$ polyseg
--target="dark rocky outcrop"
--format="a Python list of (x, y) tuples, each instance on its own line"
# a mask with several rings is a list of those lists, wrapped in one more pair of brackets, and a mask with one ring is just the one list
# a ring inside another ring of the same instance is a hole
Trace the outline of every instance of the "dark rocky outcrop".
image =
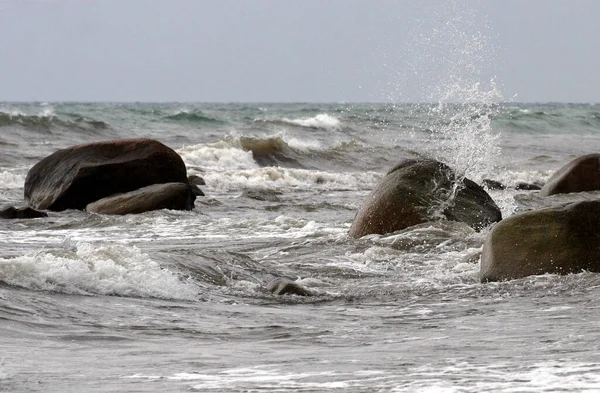
[(193, 210), (196, 197), (192, 186), (186, 183), (165, 183), (163, 184), (156, 184), (141, 188), (137, 190), (104, 198), (87, 205), (86, 210), (90, 212), (102, 214), (115, 214), (119, 215), (130, 214), (137, 214), (149, 211), (162, 209), (181, 210)]
[(0, 218), (7, 219), (20, 219), (35, 218), (48, 217), (48, 214), (44, 212), (38, 211), (28, 207), (20, 208), (16, 208), (12, 206), (0, 210)]
[(540, 196), (548, 196), (563, 193), (569, 193), (600, 190), (600, 154), (589, 154), (575, 159), (564, 166), (551, 176), (542, 188), (540, 192)]
[(108, 196), (131, 191), (153, 184), (176, 182), (188, 183), (184, 161), (176, 152), (158, 141), (147, 139), (132, 139), (101, 142), (75, 146), (60, 150), (43, 159), (30, 169), (25, 180), (24, 193), (26, 201), (32, 208), (59, 211), (69, 209), (83, 209), (90, 203)]
[(370, 234), (386, 234), (428, 221), (443, 219), (463, 222), (475, 229), (478, 230), (502, 219), (499, 208), (481, 186), (466, 178), (460, 180), (448, 166), (435, 160), (424, 159), (403, 161), (390, 170), (379, 182), (358, 212), (349, 230), (349, 236), (357, 238)]
[(272, 293), (276, 295), (280, 295), (291, 294), (301, 296), (312, 296), (312, 292), (306, 288), (291, 280), (286, 278), (276, 278), (267, 284), (267, 290)]
[(547, 273), (560, 274), (576, 273), (585, 270), (600, 273), (600, 200), (573, 203), (566, 205), (527, 212), (510, 217), (495, 225), (487, 237), (482, 252), (480, 277), (483, 282), (506, 280)]

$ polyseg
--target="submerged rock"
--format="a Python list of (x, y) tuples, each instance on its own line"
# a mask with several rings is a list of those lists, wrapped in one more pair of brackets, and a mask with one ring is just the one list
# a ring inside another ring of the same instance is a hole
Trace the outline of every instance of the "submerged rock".
[(280, 295), (291, 294), (301, 296), (312, 296), (312, 292), (306, 288), (293, 281), (289, 279), (280, 277), (273, 280), (267, 284), (267, 290), (272, 293), (276, 295)]
[(101, 142), (75, 146), (60, 150), (43, 159), (30, 169), (25, 180), (24, 193), (25, 199), (32, 208), (57, 211), (72, 209), (83, 209), (90, 203), (111, 195), (132, 191), (153, 184), (176, 182), (188, 183), (184, 161), (176, 152), (158, 141), (149, 139), (131, 139)]
[(575, 159), (565, 165), (552, 175), (541, 189), (540, 196), (548, 196), (561, 193), (569, 193), (600, 190), (600, 154), (589, 154)]
[(357, 238), (370, 234), (384, 234), (394, 232), (423, 222), (444, 219), (463, 222), (475, 229), (479, 230), (502, 219), (501, 211), (484, 189), (469, 179), (458, 179), (452, 169), (440, 162), (428, 159), (412, 159), (403, 161), (390, 170), (378, 183), (358, 212), (349, 230), (349, 236)]
[(583, 271), (600, 272), (600, 200), (571, 203), (567, 205), (532, 211), (512, 216), (495, 225), (485, 240), (482, 254), (480, 276), (481, 282), (507, 280), (548, 273), (557, 274), (577, 273)]
[(245, 190), (242, 194), (242, 197), (261, 201), (274, 202), (281, 202), (280, 198), (278, 197), (281, 193), (277, 191), (272, 190), (254, 189)]
[(48, 214), (44, 212), (38, 211), (28, 207), (20, 208), (16, 208), (12, 206), (0, 210), (0, 218), (7, 219), (16, 219), (31, 218), (35, 218), (48, 217)]
[(201, 185), (206, 185), (206, 184), (203, 178), (197, 175), (192, 175), (188, 176), (188, 183), (192, 186), (192, 190), (196, 196), (205, 196), (204, 192), (198, 187)]
[(515, 190), (532, 191), (541, 190), (543, 186), (543, 184), (535, 183), (537, 182), (532, 183), (522, 182), (518, 182), (515, 186)]
[(193, 185), (199, 186), (202, 185), (206, 185), (205, 180), (201, 177), (197, 175), (192, 175), (188, 176), (188, 182)]
[(193, 186), (186, 183), (166, 183), (164, 184), (156, 184), (141, 188), (137, 190), (104, 198), (87, 205), (86, 210), (90, 212), (102, 214), (115, 214), (119, 215), (130, 214), (137, 214), (149, 211), (162, 209), (181, 210), (193, 210), (196, 196), (193, 190)]
[(487, 188), (489, 190), (505, 190), (506, 186), (502, 183), (498, 181), (490, 179), (483, 179), (482, 182), (483, 186)]

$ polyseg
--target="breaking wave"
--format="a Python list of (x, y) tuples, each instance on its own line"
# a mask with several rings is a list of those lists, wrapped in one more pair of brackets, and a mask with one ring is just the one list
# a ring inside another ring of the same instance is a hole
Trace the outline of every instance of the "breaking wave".
[(297, 138), (280, 136), (252, 137), (229, 137), (215, 143), (201, 144), (186, 147), (177, 150), (188, 167), (197, 167), (205, 169), (251, 169), (261, 167), (280, 167), (304, 169), (325, 169), (335, 166), (350, 168), (356, 163), (355, 154), (366, 149), (356, 141), (340, 142), (330, 146), (323, 146), (317, 141), (300, 140)]
[(322, 113), (312, 117), (291, 119), (287, 117), (271, 119), (256, 119), (255, 122), (271, 123), (277, 125), (289, 125), (307, 128), (328, 130), (333, 131), (339, 131), (342, 127), (342, 122), (337, 118), (326, 113)]

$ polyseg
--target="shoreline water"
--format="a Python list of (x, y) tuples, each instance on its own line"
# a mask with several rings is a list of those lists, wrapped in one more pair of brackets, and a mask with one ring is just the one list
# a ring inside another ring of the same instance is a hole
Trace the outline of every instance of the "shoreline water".
[[(100, 140), (151, 136), (176, 150), (183, 158), (189, 173), (201, 175), (207, 183), (192, 212), (161, 211), (118, 217), (68, 211), (33, 220), (0, 220), (0, 347), (0, 390), (13, 391), (242, 391), (268, 389), (272, 391), (515, 391), (592, 391), (600, 387), (596, 326), (599, 320), (595, 305), (600, 296), (597, 274), (585, 273), (563, 276), (545, 275), (499, 283), (480, 284), (478, 257), (485, 235), (459, 224), (431, 223), (389, 235), (350, 239), (346, 233), (359, 207), (380, 177), (400, 159), (453, 152), (449, 157), (487, 157), (476, 148), (484, 144), (499, 149), (491, 165), (467, 167), (467, 174), (501, 180), (509, 189), (488, 191), (506, 216), (547, 204), (532, 191), (514, 190), (516, 182), (545, 181), (551, 173), (576, 156), (591, 153), (600, 141), (600, 105), (500, 105), (485, 121), (465, 125), (491, 128), (481, 137), (462, 140), (462, 145), (443, 143), (447, 136), (429, 128), (444, 121), (446, 115), (399, 105), (392, 108), (311, 104), (236, 105), (208, 104), (22, 104), (12, 109), (29, 114), (11, 116), (2, 102), (0, 118), (0, 201), (4, 204), (23, 203), (23, 182), (30, 166), (57, 149)], [(318, 294), (314, 297), (274, 296), (264, 288), (271, 279), (282, 276), (296, 279)], [(255, 199), (249, 190), (273, 197)]]

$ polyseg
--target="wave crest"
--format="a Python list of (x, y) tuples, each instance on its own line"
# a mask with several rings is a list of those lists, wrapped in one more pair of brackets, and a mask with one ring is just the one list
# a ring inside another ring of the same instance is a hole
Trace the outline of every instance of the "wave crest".
[(254, 159), (260, 166), (278, 166), (280, 165), (301, 168), (302, 166), (299, 161), (299, 155), (295, 149), (294, 149), (280, 137), (272, 137), (264, 139), (260, 138), (242, 137), (240, 140), (241, 147), (247, 151), (251, 151)]
[(0, 111), (0, 127), (11, 126), (19, 126), (26, 129), (37, 131), (41, 129), (61, 128), (74, 129), (107, 129), (111, 127), (108, 124), (102, 121), (86, 118), (79, 116), (74, 116), (72, 121), (66, 121), (59, 118), (51, 111), (45, 111), (38, 115), (29, 115), (16, 111), (8, 112)]
[(202, 112), (192, 112), (185, 110), (179, 110), (175, 114), (169, 115), (164, 117), (164, 119), (172, 121), (177, 121), (191, 123), (199, 123), (220, 124), (224, 123), (224, 121), (204, 115)]
[(284, 117), (283, 118), (267, 119), (256, 119), (255, 122), (262, 122), (280, 125), (289, 125), (302, 127), (306, 128), (327, 130), (330, 131), (338, 131), (342, 128), (342, 124), (340, 120), (334, 116), (324, 113), (312, 117), (291, 119)]

